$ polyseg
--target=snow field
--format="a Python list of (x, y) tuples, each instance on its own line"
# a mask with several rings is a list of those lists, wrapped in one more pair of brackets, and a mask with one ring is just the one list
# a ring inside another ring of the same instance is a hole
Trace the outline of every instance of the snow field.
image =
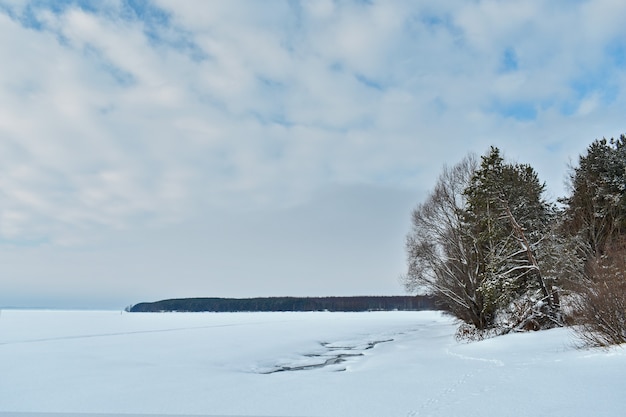
[(464, 345), (454, 340), (455, 322), (438, 312), (304, 313), (125, 313), (106, 311), (37, 311), (3, 310), (0, 316), (0, 412), (27, 412), (268, 416), (612, 416), (626, 415), (626, 351), (619, 347), (606, 351), (576, 350), (568, 329), (511, 335)]

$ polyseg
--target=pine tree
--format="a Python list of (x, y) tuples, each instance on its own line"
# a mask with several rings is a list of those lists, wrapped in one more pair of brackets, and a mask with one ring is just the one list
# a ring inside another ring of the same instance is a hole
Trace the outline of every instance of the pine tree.
[(505, 163), (498, 148), (492, 147), (482, 159), (481, 165), (474, 175), (465, 193), (468, 199), (468, 208), (466, 212), (466, 221), (472, 228), (479, 259), (481, 282), (480, 290), (485, 298), (485, 308), (492, 314), (500, 313), (502, 323), (495, 325), (514, 327), (548, 327), (561, 322), (558, 295), (551, 282), (544, 277), (538, 254), (551, 217), (552, 207), (542, 198), (546, 185), (540, 182), (536, 173), (530, 165)]
[(581, 256), (584, 266), (583, 284), (577, 288), (577, 296), (574, 300), (574, 323), (578, 325), (578, 333), (584, 344), (595, 346), (605, 346), (626, 342), (626, 277), (625, 273), (626, 259), (626, 136), (622, 134), (618, 140), (595, 140), (587, 149), (586, 154), (579, 157), (579, 166), (572, 169), (570, 176), (571, 195), (561, 201), (565, 204), (565, 235), (572, 241), (581, 242), (583, 249)]
[(577, 235), (588, 245), (590, 251), (589, 258), (605, 253), (606, 246), (626, 233), (626, 136), (622, 134), (618, 140), (595, 140), (587, 149), (587, 154), (579, 156), (579, 166), (572, 169), (570, 176), (571, 195), (562, 201), (566, 206), (567, 229), (570, 234)]
[(519, 329), (552, 327), (561, 323), (558, 297), (552, 281), (543, 274), (543, 262), (550, 256), (538, 256), (554, 210), (543, 198), (544, 186), (530, 165), (505, 163), (497, 148), (492, 147), (483, 158), (480, 167), (471, 156), (450, 170), (445, 168), (435, 188), (426, 201), (415, 209), (412, 219), (413, 227), (407, 238), (407, 247), (409, 266), (405, 284), (409, 290), (421, 289), (440, 298), (449, 310), (466, 323), (458, 332), (473, 337)]

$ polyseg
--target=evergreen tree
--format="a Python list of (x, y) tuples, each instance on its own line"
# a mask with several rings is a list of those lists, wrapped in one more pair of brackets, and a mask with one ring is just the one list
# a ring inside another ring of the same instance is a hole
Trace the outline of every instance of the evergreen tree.
[(570, 176), (571, 195), (562, 201), (566, 206), (567, 229), (570, 234), (579, 236), (588, 246), (590, 250), (588, 257), (604, 254), (607, 245), (626, 234), (626, 135), (621, 135), (619, 139), (603, 140), (595, 140), (587, 149), (587, 153), (579, 157), (579, 166), (572, 169)]
[(531, 165), (506, 163), (497, 148), (493, 147), (482, 159), (480, 167), (471, 156), (450, 170), (445, 169), (435, 188), (426, 201), (417, 207), (412, 216), (413, 227), (407, 238), (409, 269), (405, 281), (408, 290), (420, 289), (440, 298), (455, 315), (469, 325), (459, 330), (472, 336), (492, 332), (498, 333), (521, 328), (546, 328), (561, 323), (558, 296), (550, 277), (543, 274), (544, 262), (550, 256), (538, 256), (553, 215), (553, 207), (543, 199), (544, 187)]
[(491, 315), (499, 312), (505, 322), (497, 325), (517, 327), (521, 326), (544, 327), (560, 323), (558, 295), (550, 281), (542, 273), (541, 259), (538, 255), (554, 210), (542, 197), (546, 186), (539, 181), (537, 174), (530, 165), (505, 163), (498, 148), (492, 147), (482, 159), (481, 166), (475, 173), (465, 193), (468, 199), (466, 220), (472, 229), (480, 265), (481, 285), (480, 290), (485, 300), (485, 307)]
[(574, 322), (579, 336), (583, 343), (592, 346), (605, 346), (626, 342), (626, 277), (625, 273), (626, 259), (626, 136), (622, 134), (618, 140), (596, 140), (587, 148), (587, 152), (579, 157), (579, 165), (571, 170), (570, 177), (571, 195), (561, 201), (565, 204), (565, 234), (571, 241), (580, 242), (583, 249), (580, 257), (584, 264), (584, 276), (581, 284), (577, 289), (577, 296), (574, 300)]

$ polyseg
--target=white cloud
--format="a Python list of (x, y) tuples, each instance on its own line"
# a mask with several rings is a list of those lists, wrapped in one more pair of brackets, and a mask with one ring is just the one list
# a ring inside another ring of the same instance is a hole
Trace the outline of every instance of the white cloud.
[(0, 1), (0, 165), (0, 237), (13, 243), (34, 242), (80, 245), (106, 235), (108, 230), (139, 230), (195, 221), (207, 212), (277, 210), (315, 202), (319, 190), (339, 185), (401, 188), (416, 195), (431, 187), (443, 164), (452, 164), (470, 151), (480, 153), (495, 143), (510, 156), (534, 165), (556, 195), (561, 193), (566, 165), (596, 137), (619, 135), (624, 126), (626, 75), (621, 50), (626, 51), (626, 4), (609, 0), (589, 2), (496, 1), (420, 3), (412, 2), (219, 2), (158, 0), (135, 9), (122, 0), (82, 8), (70, 2), (52, 10), (42, 3)]

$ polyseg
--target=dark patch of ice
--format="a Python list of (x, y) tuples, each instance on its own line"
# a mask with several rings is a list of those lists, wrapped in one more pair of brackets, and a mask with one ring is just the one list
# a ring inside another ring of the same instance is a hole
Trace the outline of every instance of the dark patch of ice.
[[(307, 370), (316, 369), (339, 364), (346, 361), (349, 358), (363, 356), (365, 354), (361, 352), (357, 353), (341, 353), (319, 354), (315, 353), (302, 355), (311, 358), (319, 358), (324, 360), (318, 363), (303, 365), (293, 365), (295, 366), (284, 365), (278, 366), (270, 370), (263, 372), (259, 372), (262, 374), (271, 374), (281, 372)], [(378, 344), (393, 341), (394, 339), (370, 341), (363, 345), (349, 346), (338, 346), (328, 342), (321, 342), (320, 344), (330, 352), (343, 351), (362, 351), (372, 349)], [(340, 371), (346, 371), (343, 367)]]

